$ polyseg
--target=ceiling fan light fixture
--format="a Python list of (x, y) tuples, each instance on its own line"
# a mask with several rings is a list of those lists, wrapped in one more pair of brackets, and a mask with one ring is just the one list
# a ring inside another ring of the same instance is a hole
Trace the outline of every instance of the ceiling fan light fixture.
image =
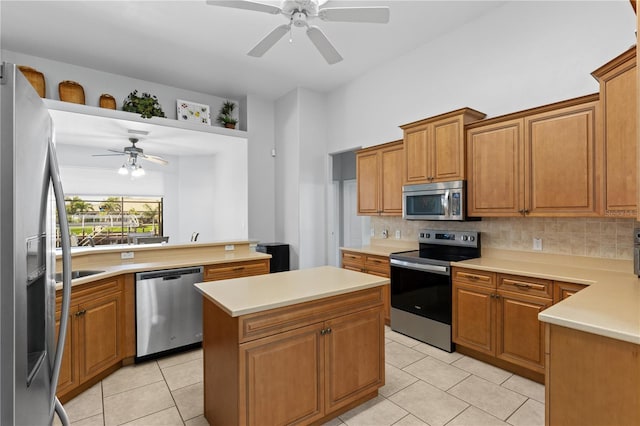
[(144, 169), (143, 169), (141, 165), (138, 164), (131, 172), (131, 176), (135, 178), (136, 177), (141, 177), (145, 175), (146, 174)]
[(126, 164), (123, 164), (118, 170), (118, 174), (123, 176), (128, 175), (129, 172), (127, 167)]

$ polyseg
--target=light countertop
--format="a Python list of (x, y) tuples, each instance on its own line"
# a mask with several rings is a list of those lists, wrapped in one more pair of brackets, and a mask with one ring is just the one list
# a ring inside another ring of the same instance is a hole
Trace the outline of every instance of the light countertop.
[(347, 293), (383, 285), (389, 283), (389, 279), (377, 276), (329, 266), (312, 268), (218, 281), (199, 283), (195, 285), (202, 294), (226, 312), (233, 317), (264, 311), (276, 308)]
[[(183, 254), (174, 254), (151, 261), (123, 261), (119, 264), (114, 264), (108, 261), (101, 262), (99, 259), (91, 262), (90, 267), (86, 267), (76, 268), (72, 259), (73, 269), (88, 269), (105, 271), (98, 274), (72, 280), (72, 287), (123, 274), (168, 269), (187, 267), (219, 264), (264, 259), (270, 259), (272, 255), (246, 250), (241, 251), (234, 251), (214, 253), (208, 252), (205, 253), (191, 252)], [(58, 290), (62, 288), (62, 284), (57, 282), (56, 289)]]
[(548, 255), (526, 252), (515, 252), (496, 250), (483, 250), (481, 258), (452, 263), (455, 266), (493, 272), (527, 276), (589, 285), (585, 289), (541, 312), (538, 317), (541, 321), (633, 343), (640, 344), (640, 280), (634, 275), (632, 261), (621, 261), (561, 255)]

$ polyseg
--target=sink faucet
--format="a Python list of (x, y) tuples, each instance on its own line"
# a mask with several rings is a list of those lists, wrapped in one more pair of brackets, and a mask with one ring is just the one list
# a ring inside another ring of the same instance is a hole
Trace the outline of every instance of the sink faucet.
[(88, 240), (91, 247), (95, 247), (95, 242), (93, 238), (94, 237), (88, 236), (85, 238)]

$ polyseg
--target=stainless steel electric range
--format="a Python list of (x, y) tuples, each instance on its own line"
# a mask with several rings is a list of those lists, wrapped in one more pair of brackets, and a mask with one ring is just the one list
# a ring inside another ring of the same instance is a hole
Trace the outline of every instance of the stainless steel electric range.
[(394, 253), (390, 254), (391, 274), (391, 329), (452, 353), (456, 348), (452, 341), (452, 289), (451, 262), (460, 261), (480, 257), (481, 247), (479, 233), (474, 231), (451, 231), (426, 229), (419, 231), (419, 250)]

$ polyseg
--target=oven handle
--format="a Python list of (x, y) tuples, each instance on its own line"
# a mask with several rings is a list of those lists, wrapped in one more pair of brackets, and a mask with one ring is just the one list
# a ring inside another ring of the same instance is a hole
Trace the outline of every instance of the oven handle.
[(395, 266), (404, 268), (437, 273), (444, 275), (450, 275), (450, 270), (448, 266), (433, 265), (425, 264), (419, 264), (400, 260), (396, 259), (391, 259), (390, 264)]

